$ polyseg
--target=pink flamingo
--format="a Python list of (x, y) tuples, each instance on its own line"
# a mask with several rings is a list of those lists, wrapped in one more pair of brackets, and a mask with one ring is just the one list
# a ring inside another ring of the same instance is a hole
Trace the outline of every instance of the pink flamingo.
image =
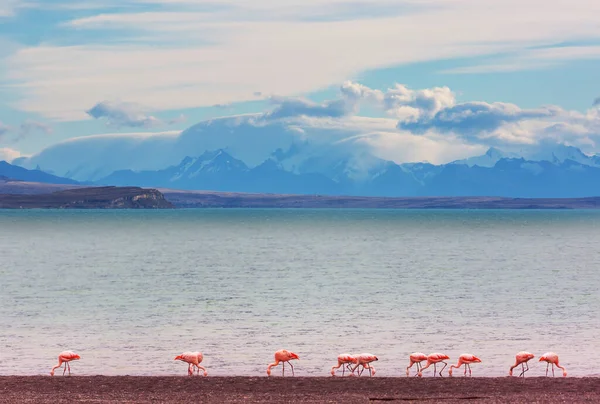
[(283, 367), (282, 371), (282, 375), (285, 376), (285, 363), (289, 364), (292, 370), (292, 374), (294, 377), (294, 370), (293, 365), (289, 362), (294, 359), (300, 360), (298, 355), (292, 352), (283, 349), (275, 352), (274, 356), (275, 362), (268, 365), (267, 371), (267, 375), (270, 376), (271, 374), (271, 368), (278, 365), (281, 361)]
[(375, 355), (368, 353), (364, 353), (355, 357), (356, 360), (355, 365), (352, 369), (352, 374), (360, 365), (362, 368), (357, 376), (361, 376), (363, 371), (368, 368), (369, 370), (371, 378), (376, 372), (375, 368), (371, 366), (371, 362), (377, 361), (379, 359)]
[(541, 356), (539, 360), (540, 362), (542, 361), (546, 361), (547, 363), (546, 376), (548, 376), (548, 367), (551, 363), (552, 365), (552, 372), (554, 378), (554, 366), (555, 366), (563, 370), (563, 377), (566, 377), (567, 375), (566, 369), (559, 364), (559, 359), (557, 354), (552, 352), (548, 352)]
[(68, 368), (68, 372), (70, 376), (70, 373), (71, 375), (69, 362), (75, 360), (79, 360), (80, 356), (77, 354), (71, 351), (64, 351), (59, 354), (58, 359), (58, 364), (54, 366), (51, 370), (50, 375), (54, 377), (54, 372), (56, 368), (59, 368), (64, 362), (64, 366), (63, 375), (64, 375)]
[(427, 360), (427, 355), (423, 354), (425, 353), (423, 353), (417, 352), (413, 353), (409, 356), (410, 360), (410, 364), (409, 365), (406, 369), (406, 375), (409, 376), (409, 369), (414, 365), (412, 364), (416, 364), (417, 369), (417, 373), (419, 372), (420, 368), (420, 363)]
[(432, 353), (427, 356), (427, 362), (425, 366), (421, 368), (417, 375), (422, 378), (422, 371), (426, 369), (432, 365), (433, 363), (434, 367), (434, 376), (435, 378), (436, 370), (436, 364), (442, 362), (440, 363), (444, 363), (444, 367), (441, 369), (439, 373), (440, 377), (442, 377), (442, 372), (447, 365), (447, 363), (443, 361), (446, 360), (451, 359), (447, 355), (439, 353)]
[(344, 354), (340, 354), (337, 359), (337, 366), (333, 366), (331, 369), (331, 375), (335, 377), (335, 370), (340, 368), (341, 366), (342, 368), (342, 374), (344, 377), (345, 368), (352, 372), (350, 364), (358, 363), (355, 357), (349, 354), (345, 353)]
[(174, 360), (179, 360), (188, 363), (188, 375), (191, 376), (193, 375), (193, 367), (196, 366), (197, 370), (198, 375), (201, 368), (205, 377), (208, 374), (205, 368), (199, 364), (203, 361), (203, 354), (200, 352), (185, 352), (175, 357)]
[(513, 375), (513, 369), (519, 365), (520, 363), (522, 367), (522, 371), (519, 376), (520, 377), (524, 377), (525, 372), (529, 370), (528, 364), (527, 362), (535, 357), (534, 356), (533, 354), (525, 351), (521, 351), (516, 354), (516, 361), (514, 365), (510, 367), (509, 373), (509, 377)]
[(481, 361), (479, 358), (471, 354), (461, 354), (459, 357), (457, 365), (451, 365), (450, 369), (449, 370), (449, 376), (452, 377), (453, 368), (460, 368), (464, 363), (465, 367), (464, 372), (464, 376), (466, 376), (467, 370), (468, 368), (469, 374), (471, 377), (472, 373), (470, 366), (471, 363), (480, 363)]

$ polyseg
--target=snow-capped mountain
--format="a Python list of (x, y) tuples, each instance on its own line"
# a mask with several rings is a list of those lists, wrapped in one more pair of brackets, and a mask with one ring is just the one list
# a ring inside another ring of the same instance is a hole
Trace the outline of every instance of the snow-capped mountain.
[(453, 161), (451, 164), (461, 164), (466, 165), (470, 167), (474, 166), (487, 167), (492, 167), (500, 160), (504, 158), (516, 158), (520, 157), (518, 154), (514, 153), (505, 152), (496, 148), (490, 147), (484, 155), (472, 157), (460, 160)]
[(169, 167), (163, 170), (135, 172), (128, 170), (118, 171), (101, 180), (98, 184), (147, 186), (196, 190), (207, 190), (241, 192), (382, 196), (499, 196), (522, 197), (579, 197), (600, 195), (600, 167), (580, 163), (572, 159), (549, 161), (533, 161), (522, 158), (501, 158), (491, 167), (453, 163), (442, 165), (434, 165), (426, 163), (396, 164), (389, 161), (370, 161), (365, 170), (360, 167), (361, 177), (354, 176), (357, 162), (351, 158), (338, 161), (326, 159), (324, 161), (307, 159), (301, 174), (288, 171), (275, 154), (256, 167), (251, 168), (222, 149), (203, 153), (200, 157), (186, 157), (178, 165)]
[(219, 191), (288, 193), (326, 193), (330, 191), (336, 192), (336, 184), (324, 176), (317, 174), (305, 174), (299, 175), (286, 171), (279, 162), (272, 158), (267, 159), (256, 167), (250, 168), (243, 162), (233, 157), (224, 150), (220, 149), (213, 151), (208, 151), (197, 157), (185, 157), (178, 165), (169, 167), (163, 170), (135, 172), (131, 170), (123, 170), (117, 171), (97, 182), (98, 184), (115, 185), (133, 185), (151, 187), (160, 187), (193, 190), (201, 189)]
[(569, 160), (584, 165), (595, 167), (600, 167), (600, 156), (596, 155), (589, 156), (585, 154), (578, 148), (573, 146), (562, 145), (553, 145), (546, 147), (540, 147), (527, 153), (523, 153), (523, 157), (533, 161), (547, 161), (556, 164), (560, 164)]

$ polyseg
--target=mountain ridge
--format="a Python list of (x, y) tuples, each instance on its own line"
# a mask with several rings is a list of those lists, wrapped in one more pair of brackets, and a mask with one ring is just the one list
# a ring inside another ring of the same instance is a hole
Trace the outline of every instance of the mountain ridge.
[[(489, 167), (457, 162), (440, 165), (421, 163), (398, 164), (380, 159), (372, 158), (373, 168), (365, 178), (358, 178), (352, 170), (352, 159), (343, 159), (315, 166), (315, 171), (305, 167), (298, 173), (285, 170), (279, 158), (271, 157), (252, 169), (220, 148), (219, 150), (205, 152), (199, 157), (186, 157), (178, 165), (155, 171), (118, 171), (98, 181), (97, 185), (140, 186), (162, 187), (189, 190), (204, 190), (234, 192), (346, 195), (389, 197), (424, 196), (485, 196), (520, 197), (587, 197), (600, 195), (600, 167), (568, 159), (533, 161), (522, 158), (501, 158)], [(492, 152), (485, 155), (495, 158), (504, 154), (491, 148)], [(324, 169), (331, 177), (318, 171)]]

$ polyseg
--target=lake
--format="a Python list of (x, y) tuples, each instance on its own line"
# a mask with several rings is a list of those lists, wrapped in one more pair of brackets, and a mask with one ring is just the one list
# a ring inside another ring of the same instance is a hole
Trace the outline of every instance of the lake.
[(276, 350), (284, 348), (296, 352), (302, 360), (294, 362), (296, 376), (327, 376), (338, 354), (369, 352), (378, 355), (377, 376), (404, 376), (410, 352), (446, 352), (454, 364), (462, 352), (478, 355), (484, 362), (472, 365), (473, 376), (505, 376), (518, 350), (529, 350), (537, 356), (527, 376), (543, 375), (547, 366), (536, 361), (546, 351), (556, 351), (571, 377), (600, 374), (587, 358), (600, 353), (598, 338), (600, 323), (600, 211), (347, 210), (201, 209), (152, 211), (84, 211), (0, 210), (0, 375), (48, 374), (61, 350), (74, 350), (83, 358), (70, 366), (75, 375), (186, 375), (187, 364), (172, 360), (180, 352), (202, 350), (209, 375), (263, 375)]

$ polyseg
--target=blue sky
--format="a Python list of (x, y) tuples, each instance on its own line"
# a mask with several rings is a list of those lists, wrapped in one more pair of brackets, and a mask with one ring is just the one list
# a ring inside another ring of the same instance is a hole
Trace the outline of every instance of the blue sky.
[[(257, 0), (250, 2), (231, 0), (99, 0), (72, 2), (33, 0), (0, 0), (0, 148), (14, 154), (32, 155), (69, 138), (110, 133), (179, 131), (208, 118), (262, 112), (274, 108), (282, 97), (302, 97), (318, 104), (338, 98), (341, 85), (348, 80), (384, 92), (400, 83), (413, 90), (448, 87), (455, 97), (447, 109), (464, 102), (511, 103), (527, 111), (551, 105), (561, 108), (561, 113), (509, 113), (519, 119), (552, 119), (564, 128), (564, 137), (556, 128), (551, 132), (556, 140), (586, 146), (590, 152), (596, 152), (597, 115), (589, 110), (600, 95), (600, 28), (596, 18), (600, 13), (600, 4), (592, 0), (525, 0), (371, 0)], [(536, 122), (523, 122), (518, 129), (495, 125), (496, 140), (485, 142), (461, 131), (462, 126), (450, 125), (454, 137), (472, 145), (497, 145), (497, 139), (525, 139), (521, 132), (541, 125)], [(390, 119), (407, 119), (401, 112), (363, 102), (357, 115)], [(433, 139), (445, 130), (432, 119), (426, 126)], [(399, 124), (399, 130), (411, 130), (416, 127)], [(501, 119), (502, 123), (514, 123), (516, 118)], [(525, 140), (536, 142), (535, 133)]]

